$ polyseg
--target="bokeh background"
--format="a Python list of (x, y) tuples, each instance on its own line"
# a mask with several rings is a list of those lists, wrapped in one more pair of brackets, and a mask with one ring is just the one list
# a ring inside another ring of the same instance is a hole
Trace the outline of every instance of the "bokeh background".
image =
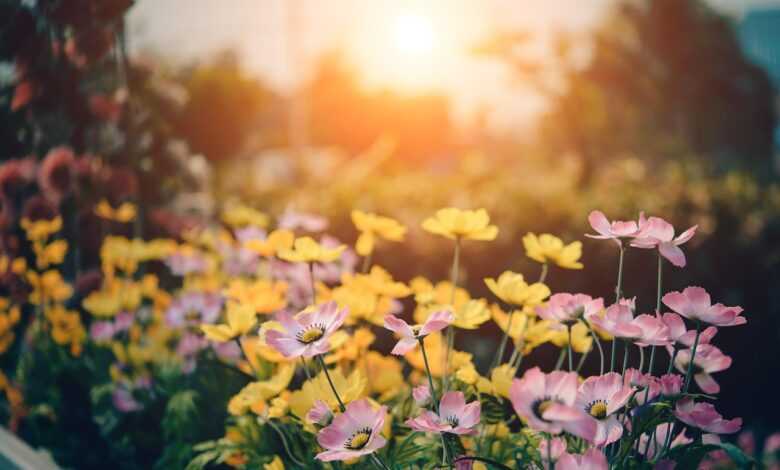
[[(382, 246), (374, 259), (403, 281), (419, 274), (446, 279), (451, 247), (420, 230), (420, 221), (440, 207), (486, 208), (501, 231), (497, 242), (466, 245), (464, 252), (464, 281), (475, 296), (489, 295), (481, 279), (511, 268), (535, 279), (538, 269), (522, 252), (521, 236), (528, 231), (555, 233), (565, 240), (584, 239), (589, 211), (599, 208), (613, 218), (634, 218), (640, 211), (670, 219), (680, 231), (697, 223), (700, 231), (685, 248), (690, 264), (684, 269), (667, 268), (664, 282), (669, 290), (701, 284), (720, 302), (744, 306), (749, 325), (719, 332), (720, 347), (734, 358), (734, 366), (718, 376), (723, 389), (718, 407), (725, 416), (742, 416), (749, 427), (763, 434), (780, 428), (780, 406), (776, 406), (780, 359), (780, 126), (780, 2), (743, 0), (441, 1), (328, 0), (147, 0), (106, 2), (83, 17), (73, 8), (55, 10), (51, 17), (77, 25), (75, 36), (59, 38), (41, 55), (42, 18), (24, 16), (25, 2), (2, 0), (0, 9), (0, 158), (7, 159), (43, 153), (66, 142), (78, 152), (92, 151), (116, 168), (107, 195), (132, 194), (142, 214), (132, 230), (137, 236), (174, 236), (210, 218), (237, 199), (276, 216), (291, 208), (327, 216), (331, 233), (346, 241), (357, 237), (348, 215), (353, 207), (394, 217), (411, 228), (403, 246)], [(584, 240), (584, 272), (554, 270), (548, 279), (553, 291), (580, 291), (609, 298), (614, 289), (616, 252), (611, 244)], [(637, 296), (641, 310), (650, 310), (655, 303), (655, 261), (651, 253), (634, 250), (627, 254), (626, 294)], [(96, 228), (86, 213), (79, 222), (84, 264), (97, 263)], [(461, 345), (481, 358), (488, 357), (497, 329), (487, 329), (485, 340)], [(534, 360), (552, 363), (555, 352), (551, 349)], [(4, 204), (3, 220), (12, 218), (13, 204)]]

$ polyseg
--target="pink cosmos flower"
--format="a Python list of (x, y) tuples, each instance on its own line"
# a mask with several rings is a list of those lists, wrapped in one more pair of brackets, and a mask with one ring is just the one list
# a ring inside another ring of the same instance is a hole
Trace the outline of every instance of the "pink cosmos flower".
[(291, 230), (295, 230), (300, 229), (309, 232), (323, 232), (328, 226), (328, 222), (326, 218), (316, 215), (296, 211), (290, 207), (286, 207), (285, 211), (280, 217), (278, 223), (279, 228)]
[(474, 401), (466, 405), (464, 394), (460, 392), (450, 391), (443, 395), (439, 405), (438, 414), (428, 410), (423, 411), (418, 417), (407, 420), (406, 424), (416, 431), (427, 432), (439, 432), (455, 434), (473, 434), (477, 431), (473, 428), (480, 422), (481, 406), (480, 401)]
[(348, 460), (372, 453), (386, 445), (386, 439), (380, 435), (384, 424), (387, 407), (382, 405), (376, 411), (372, 409), (370, 403), (366, 398), (348, 403), (345, 411), (334, 418), (331, 424), (320, 431), (317, 436), (317, 441), (325, 450), (315, 456), (322, 461)]
[(330, 424), (333, 418), (333, 415), (329, 406), (322, 400), (317, 399), (305, 417), (310, 423), (322, 426), (326, 426)]
[[(623, 378), (625, 386), (629, 386), (637, 389), (637, 393), (634, 395), (634, 399), (639, 405), (643, 405), (646, 401), (649, 402), (656, 398), (660, 392), (660, 386), (657, 379), (653, 375), (640, 373), (637, 369), (630, 368), (626, 370)], [(647, 396), (645, 401), (646, 394)]]
[[(585, 234), (586, 237), (597, 239), (612, 239), (620, 246), (622, 238), (631, 238), (635, 236), (639, 230), (639, 225), (633, 221), (612, 221), (611, 223), (601, 211), (595, 210), (589, 214), (588, 219), (591, 226), (597, 233), (597, 235), (589, 234)], [(640, 224), (644, 223), (644, 213), (640, 214)]]
[(166, 321), (169, 326), (176, 328), (187, 326), (195, 327), (203, 323), (213, 323), (218, 319), (223, 304), (223, 300), (221, 294), (212, 294), (201, 292), (188, 292), (181, 295), (172, 301), (165, 315)]
[(93, 322), (90, 327), (90, 336), (92, 340), (98, 343), (105, 342), (113, 338), (115, 333), (114, 326), (113, 322), (109, 321), (100, 321), (96, 322)]
[(642, 330), (639, 325), (634, 324), (633, 310), (631, 301), (622, 298), (619, 302), (614, 304), (607, 308), (603, 316), (593, 313), (585, 317), (589, 322), (596, 327), (616, 337), (634, 340), (638, 338), (642, 335)]
[[(562, 455), (566, 452), (567, 444), (564, 438), (556, 437), (550, 440), (542, 439), (539, 443), (539, 451), (543, 467), (546, 470), (552, 467), (551, 463), (556, 463)], [(549, 453), (548, 450), (548, 445), (549, 447)]]
[(635, 235), (631, 245), (635, 247), (649, 249), (657, 248), (660, 254), (674, 265), (678, 267), (684, 267), (686, 264), (686, 258), (679, 246), (690, 240), (696, 232), (697, 226), (691, 227), (675, 238), (675, 234), (674, 227), (666, 221), (657, 217), (650, 217)]
[(663, 302), (670, 308), (682, 316), (687, 318), (722, 327), (727, 326), (735, 326), (747, 323), (746, 319), (740, 315), (743, 310), (740, 306), (728, 307), (719, 303), (712, 305), (710, 296), (704, 288), (694, 286), (685, 288), (682, 292), (671, 292), (664, 295)]
[(653, 346), (664, 346), (670, 344), (670, 335), (668, 326), (660, 319), (653, 315), (643, 314), (635, 317), (632, 323), (640, 328), (640, 334), (635, 343), (639, 347)]
[(575, 406), (577, 395), (577, 388), (578, 376), (576, 372), (555, 371), (549, 374), (544, 374), (537, 366), (526, 372), (521, 379), (514, 379), (510, 389), (510, 400), (516, 413), (528, 423), (529, 427), (537, 431), (558, 434), (564, 430), (579, 437), (591, 440), (596, 433), (596, 423), (582, 409)]
[(431, 398), (430, 390), (428, 385), (420, 385), (412, 389), (412, 395), (414, 400), (417, 405), (422, 407), (425, 406), (430, 402)]
[(330, 349), (329, 340), (330, 336), (342, 325), (347, 316), (347, 309), (339, 309), (334, 300), (316, 307), (314, 311), (304, 311), (295, 316), (285, 312), (279, 314), (277, 318), (286, 331), (270, 330), (265, 334), (267, 343), (287, 358), (294, 358), (302, 356), (308, 358), (325, 353)]
[(415, 348), (421, 339), (430, 334), (444, 329), (454, 321), (454, 316), (452, 312), (447, 310), (443, 310), (435, 312), (429, 316), (423, 325), (417, 325), (411, 326), (407, 322), (392, 315), (386, 315), (384, 322), (384, 327), (390, 330), (401, 336), (401, 338), (390, 353), (396, 355), (403, 355)]
[[(706, 344), (698, 346), (694, 360), (694, 379), (703, 392), (711, 394), (719, 393), (720, 387), (710, 374), (722, 371), (728, 369), (732, 363), (732, 358), (724, 354), (721, 350), (714, 346), (709, 344)], [(691, 349), (679, 350), (675, 360), (675, 366), (681, 373), (686, 373), (690, 363), (692, 350)]]
[(622, 436), (623, 428), (615, 413), (626, 405), (635, 388), (624, 384), (621, 375), (613, 372), (598, 376), (593, 376), (586, 379), (579, 387), (576, 400), (576, 406), (584, 411), (593, 418), (596, 424), (596, 432), (591, 441), (598, 446), (609, 444), (618, 440)]
[(772, 454), (780, 450), (780, 433), (774, 433), (766, 438), (764, 445), (764, 454)]
[(603, 299), (599, 298), (594, 299), (588, 295), (582, 294), (559, 293), (551, 296), (546, 304), (536, 308), (537, 314), (543, 319), (565, 324), (572, 324), (583, 317), (592, 315), (597, 313), (604, 308)]
[[(695, 340), (696, 330), (687, 330), (684, 321), (681, 316), (675, 313), (669, 312), (663, 314), (661, 318), (664, 323), (669, 329), (669, 338), (673, 345), (691, 348)], [(699, 339), (699, 344), (709, 344), (717, 332), (717, 327), (711, 326), (701, 331)]]
[(583, 454), (574, 454), (564, 453), (559, 460), (556, 466), (556, 470), (605, 470), (609, 469), (607, 460), (604, 454), (599, 450), (595, 448), (590, 448)]
[(742, 422), (742, 418), (736, 418), (729, 420), (724, 420), (711, 403), (696, 403), (690, 398), (686, 398), (677, 402), (676, 408), (674, 413), (679, 420), (688, 425), (710, 433), (721, 434), (731, 434), (737, 432), (741, 428)]
[(661, 376), (658, 381), (660, 388), (660, 392), (663, 396), (670, 397), (680, 395), (684, 379), (682, 375), (669, 373)]
[[(674, 426), (667, 423), (663, 423), (655, 427), (655, 432), (652, 439), (648, 434), (641, 434), (639, 442), (639, 448), (643, 453), (646, 448), (647, 450), (646, 456), (648, 460), (652, 460), (655, 456), (656, 452), (661, 450), (664, 446), (669, 433), (674, 431)], [(673, 448), (690, 443), (694, 440), (686, 436), (684, 432), (681, 432), (670, 441), (670, 448)], [(650, 443), (648, 447), (648, 440)]]

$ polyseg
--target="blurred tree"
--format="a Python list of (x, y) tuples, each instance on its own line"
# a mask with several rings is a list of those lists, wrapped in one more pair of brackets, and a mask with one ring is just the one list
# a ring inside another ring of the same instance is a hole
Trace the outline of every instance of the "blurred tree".
[[(520, 76), (534, 78), (551, 97), (551, 107), (540, 123), (542, 145), (553, 154), (572, 151), (582, 159), (584, 183), (601, 163), (628, 153), (642, 156), (647, 159), (674, 158), (691, 154), (704, 155), (718, 171), (736, 168), (760, 170), (763, 175), (771, 175), (772, 135), (775, 119), (772, 103), (773, 91), (765, 72), (745, 59), (729, 21), (697, 0), (627, 0), (618, 4), (605, 21), (593, 34), (586, 46), (564, 35), (557, 37), (555, 69), (562, 74), (562, 86), (550, 86), (550, 69), (517, 57), (517, 49), (527, 37), (515, 35), (496, 39), (479, 50), (508, 59)], [(590, 57), (583, 66), (583, 56)]]

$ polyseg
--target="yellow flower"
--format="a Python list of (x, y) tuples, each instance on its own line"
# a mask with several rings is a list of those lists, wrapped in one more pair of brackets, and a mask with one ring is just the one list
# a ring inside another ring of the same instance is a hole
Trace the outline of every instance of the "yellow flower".
[(122, 223), (127, 223), (135, 219), (137, 213), (136, 206), (128, 201), (120, 204), (115, 210), (106, 199), (102, 199), (96, 206), (94, 212), (98, 217)]
[[(446, 346), (443, 341), (441, 333), (434, 333), (429, 335), (423, 339), (430, 366), (431, 374), (435, 377), (441, 377), (443, 373), (445, 352)], [(450, 365), (449, 370), (457, 370), (466, 366), (472, 363), (472, 354), (453, 350), (450, 354)], [(410, 364), (416, 369), (425, 373), (425, 366), (420, 347), (413, 350), (404, 356)]]
[(509, 271), (505, 271), (496, 279), (488, 278), (484, 279), (486, 284), (493, 294), (506, 303), (518, 306), (535, 306), (540, 304), (550, 295), (550, 291), (548, 287), (542, 283), (527, 284), (521, 274), (516, 273)]
[(104, 281), (102, 289), (93, 292), (84, 299), (82, 303), (83, 307), (92, 314), (99, 317), (111, 317), (123, 310), (134, 311), (142, 304), (144, 288), (143, 285), (130, 280), (121, 280), (114, 278), (109, 278)]
[(62, 218), (58, 216), (50, 220), (42, 219), (33, 222), (26, 218), (22, 218), (21, 225), (30, 241), (43, 241), (55, 233), (61, 230), (62, 226)]
[(359, 237), (356, 243), (356, 252), (363, 257), (373, 252), (376, 238), (378, 237), (390, 241), (403, 241), (406, 232), (406, 228), (394, 219), (370, 213), (365, 213), (358, 210), (352, 210), (351, 217), (354, 225), (360, 233)]
[(285, 470), (285, 467), (282, 461), (279, 456), (275, 456), (273, 460), (269, 463), (268, 464), (264, 464), (263, 469), (264, 470)]
[(378, 266), (373, 266), (369, 274), (342, 274), (341, 285), (333, 289), (329, 297), (337, 302), (339, 306), (349, 308), (349, 316), (346, 324), (354, 324), (357, 320), (363, 319), (381, 327), (385, 316), (391, 312), (394, 300), (407, 296), (411, 293), (410, 289), (403, 283), (395, 281), (387, 271)]
[(509, 314), (505, 312), (498, 305), (494, 304), (491, 307), (492, 318), (502, 331), (506, 332), (508, 327), (510, 330), (508, 336), (516, 341), (520, 340), (524, 335), (529, 319), (528, 315), (521, 311), (515, 309), (512, 313), (511, 326), (509, 322)]
[(252, 307), (256, 313), (261, 313), (266, 314), (275, 312), (284, 308), (287, 303), (286, 297), (287, 287), (287, 283), (282, 281), (272, 281), (261, 279), (251, 282), (240, 279), (237, 279), (232, 281), (224, 293), (227, 298), (234, 300), (240, 304)]
[(256, 322), (256, 313), (252, 306), (238, 304), (234, 302), (228, 302), (226, 315), (227, 323), (215, 325), (200, 325), (201, 329), (208, 339), (218, 342), (226, 342), (236, 338), (249, 332)]
[(257, 253), (262, 256), (266, 257), (277, 256), (280, 251), (292, 249), (295, 237), (293, 231), (282, 229), (277, 229), (270, 233), (265, 240), (255, 239), (251, 239), (244, 243), (244, 247), (249, 250)]
[[(338, 403), (324, 373), (320, 372), (317, 376), (304, 382), (300, 390), (292, 392), (289, 399), (289, 404), (291, 412), (300, 418), (304, 418), (316, 400), (323, 400), (334, 410), (338, 409)], [(360, 398), (365, 395), (367, 388), (367, 379), (364, 373), (359, 369), (353, 370), (347, 378), (338, 367), (329, 371), (333, 383), (345, 404)]]
[[(583, 353), (591, 349), (592, 343), (592, 338), (586, 325), (582, 322), (578, 322), (572, 326), (571, 336), (572, 334), (572, 345), (574, 352)], [(554, 330), (556, 329), (551, 330), (550, 342), (560, 348), (563, 348), (567, 346), (569, 341), (568, 336), (568, 331), (565, 329)]]
[(509, 399), (509, 392), (515, 373), (514, 368), (509, 364), (502, 364), (491, 371), (491, 383), (495, 395)]
[(498, 227), (489, 224), (490, 220), (488, 213), (485, 209), (471, 210), (463, 210), (455, 208), (445, 208), (437, 211), (434, 217), (427, 218), (422, 222), (422, 227), (425, 231), (451, 239), (461, 238), (466, 239), (489, 241), (495, 239), (498, 233)]
[(253, 382), (247, 385), (236, 395), (231, 399), (228, 405), (228, 409), (229, 413), (236, 416), (244, 414), (254, 405), (258, 402), (264, 402), (278, 395), (287, 388), (292, 378), (295, 371), (295, 363), (285, 363), (280, 365), (275, 375), (268, 380)]
[(265, 214), (253, 208), (242, 205), (236, 205), (224, 211), (222, 215), (222, 220), (228, 225), (233, 228), (237, 228), (249, 226), (266, 227), (269, 222), (269, 217)]
[(68, 247), (68, 243), (64, 240), (57, 240), (45, 245), (38, 243), (34, 244), (33, 248), (36, 255), (36, 264), (39, 269), (46, 269), (51, 265), (63, 263)]
[[(423, 324), (432, 313), (442, 310), (452, 310), (455, 316), (454, 326), (464, 329), (475, 329), (490, 319), (490, 312), (487, 301), (483, 299), (471, 299), (467, 290), (460, 288), (456, 288), (453, 295), (452, 283), (446, 281), (440, 282), (433, 286), (426, 280), (422, 278), (414, 278), (411, 283), (417, 305), (414, 314), (414, 321), (419, 324)], [(454, 302), (449, 302), (454, 296)]]
[(334, 248), (326, 248), (312, 238), (305, 235), (304, 237), (296, 238), (292, 249), (281, 249), (278, 255), (281, 259), (292, 262), (304, 262), (308, 263), (317, 262), (332, 262), (338, 259), (346, 248), (345, 244)]
[(325, 359), (326, 364), (333, 364), (342, 361), (356, 361), (365, 356), (370, 346), (376, 338), (370, 329), (361, 327), (355, 330), (352, 336), (342, 330), (336, 331), (331, 337), (331, 352)]
[(569, 269), (582, 269), (583, 265), (579, 262), (582, 252), (582, 243), (579, 241), (575, 241), (567, 245), (564, 244), (561, 239), (550, 234), (542, 234), (538, 236), (533, 233), (528, 233), (523, 238), (523, 243), (528, 257), (540, 263), (546, 263), (550, 262), (555, 264), (562, 268)]
[(61, 305), (56, 305), (46, 311), (46, 315), (52, 326), (51, 333), (52, 338), (57, 344), (64, 345), (70, 345), (71, 354), (75, 356), (79, 356), (81, 352), (81, 345), (86, 337), (86, 332), (81, 322), (79, 313), (75, 311), (68, 311)]
[(364, 357), (364, 365), (368, 381), (369, 394), (379, 395), (379, 399), (383, 401), (388, 400), (404, 387), (405, 381), (402, 371), (404, 366), (394, 357), (390, 356), (385, 356), (376, 351), (368, 351)]
[(27, 279), (33, 288), (29, 296), (29, 302), (35, 304), (42, 304), (47, 301), (63, 302), (72, 296), (73, 290), (71, 286), (64, 281), (59, 271), (53, 270), (49, 270), (40, 275), (36, 272), (32, 271), (27, 271)]
[(9, 303), (6, 298), (1, 298), (2, 302), (1, 310), (7, 310), (7, 311), (0, 313), (0, 354), (6, 351), (12, 344), (15, 338), (15, 334), (13, 328), (19, 321), (21, 316), (20, 311), (20, 307), (15, 305), (9, 307)]
[(473, 364), (469, 363), (455, 371), (455, 377), (459, 380), (469, 385), (474, 385), (480, 377), (480, 376)]

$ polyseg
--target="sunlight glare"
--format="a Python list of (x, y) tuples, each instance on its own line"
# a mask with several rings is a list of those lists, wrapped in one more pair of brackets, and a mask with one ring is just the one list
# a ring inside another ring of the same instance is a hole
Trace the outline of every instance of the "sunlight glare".
[(414, 13), (405, 13), (400, 15), (396, 18), (394, 31), (396, 47), (402, 52), (407, 54), (420, 55), (430, 53), (434, 48), (436, 40), (433, 26), (431, 21), (427, 17)]

